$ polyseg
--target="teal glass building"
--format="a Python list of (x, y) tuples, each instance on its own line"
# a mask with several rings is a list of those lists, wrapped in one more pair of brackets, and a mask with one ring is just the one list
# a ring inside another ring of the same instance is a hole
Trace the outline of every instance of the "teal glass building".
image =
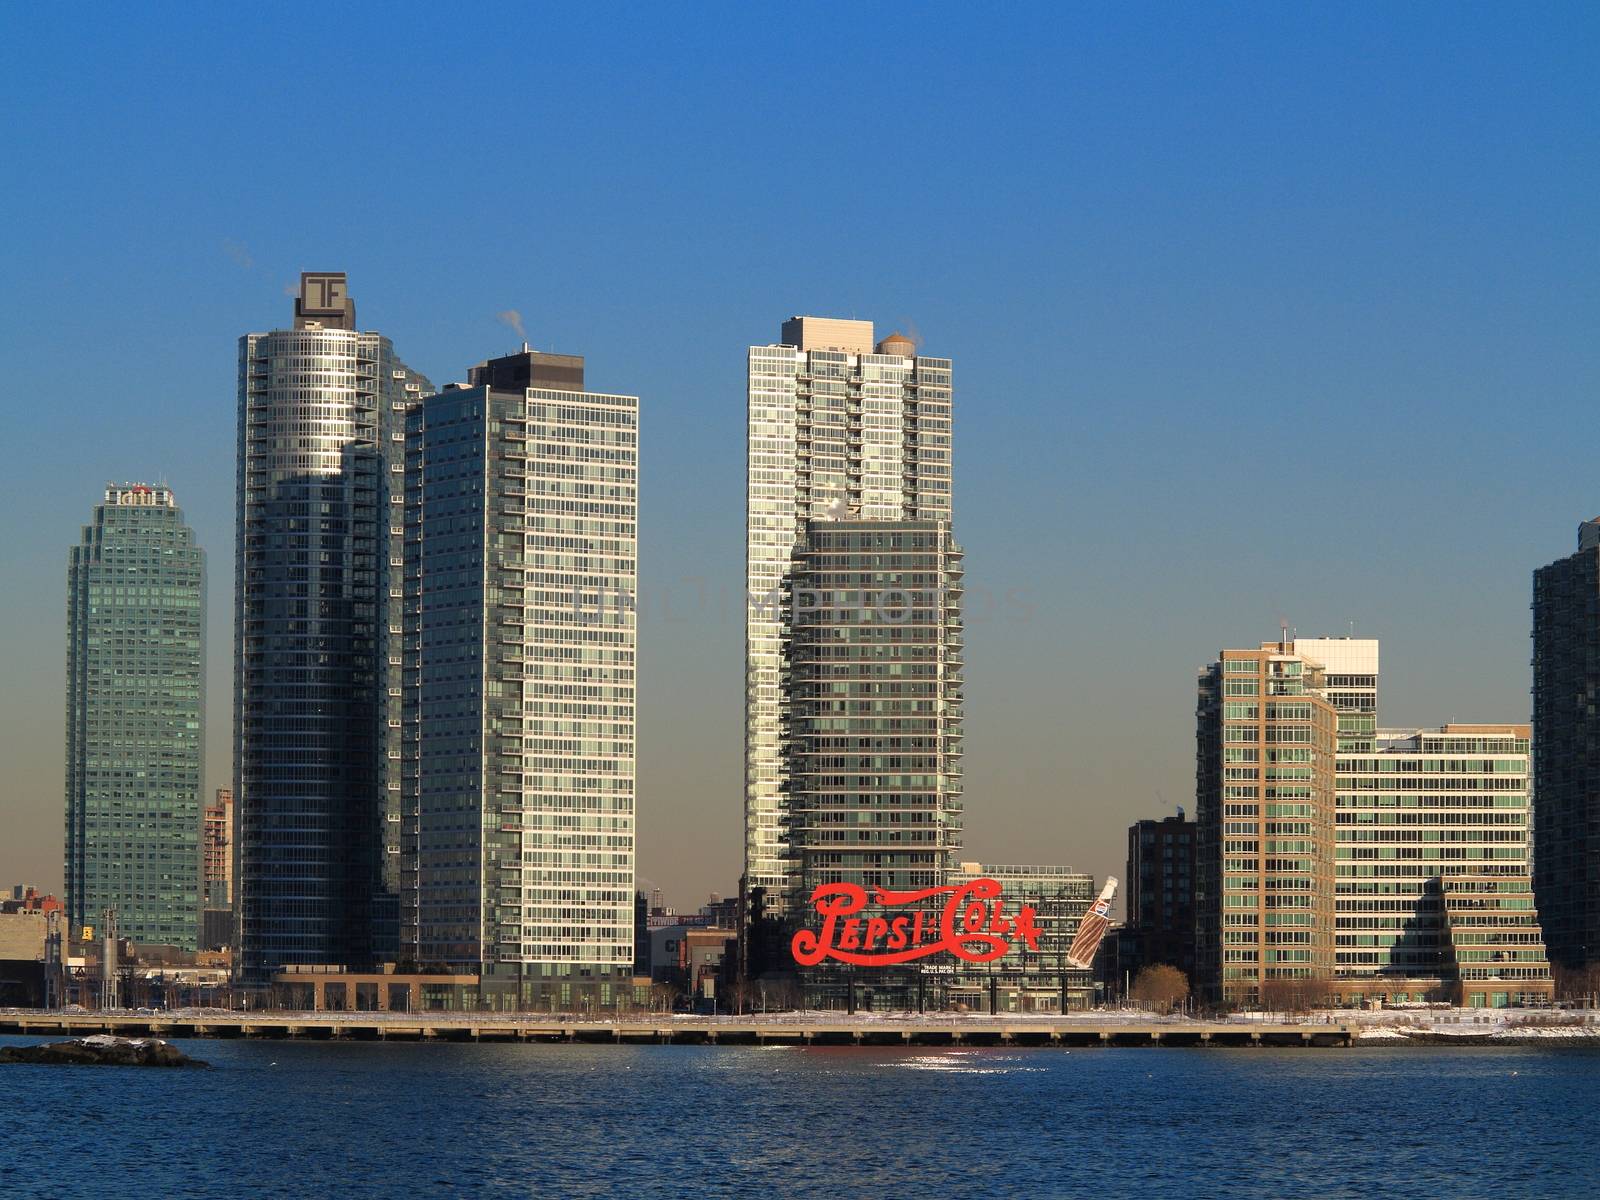
[(196, 949), (198, 932), (204, 681), (204, 555), (168, 487), (129, 484), (109, 486), (69, 557), (65, 876), (68, 918), (75, 929), (100, 925), (105, 909), (115, 908), (119, 935), (134, 941)]

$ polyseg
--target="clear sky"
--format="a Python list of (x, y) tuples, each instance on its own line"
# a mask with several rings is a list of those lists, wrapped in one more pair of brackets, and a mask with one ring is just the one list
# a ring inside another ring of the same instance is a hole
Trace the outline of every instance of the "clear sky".
[(794, 313), (871, 318), (956, 361), (956, 531), (968, 550), (967, 857), (1121, 872), (1127, 823), (1192, 805), (1194, 671), (1224, 646), (1254, 645), (1287, 621), (1305, 635), (1356, 633), (1383, 638), (1382, 724), (1528, 718), (1530, 570), (1572, 549), (1578, 521), (1600, 511), (1591, 426), (1600, 392), (1600, 9), (1593, 5), (577, 6), (415, 6), (10, 6), (0, 57), (0, 279), (0, 647), (0, 879), (60, 887), (66, 552), (108, 478), (170, 482), (210, 555), (209, 785), (228, 783), (236, 337), (289, 323), (287, 287), (302, 269), (347, 270), (360, 317), (438, 384), (522, 340), (496, 314), (517, 310), (536, 348), (587, 355), (590, 387), (642, 396), (639, 873), (682, 905), (734, 888), (740, 866), (744, 357)]

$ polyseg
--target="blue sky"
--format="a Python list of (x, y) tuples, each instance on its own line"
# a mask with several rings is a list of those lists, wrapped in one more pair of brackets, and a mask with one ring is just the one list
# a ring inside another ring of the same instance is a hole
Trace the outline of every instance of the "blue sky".
[(211, 556), (210, 785), (227, 783), (236, 337), (288, 322), (286, 287), (302, 269), (345, 269), (361, 317), (439, 384), (521, 340), (496, 315), (517, 309), (536, 347), (587, 356), (591, 387), (642, 395), (640, 871), (682, 904), (734, 886), (740, 864), (743, 353), (795, 312), (870, 318), (956, 360), (956, 530), (969, 552), (968, 845), (971, 857), (1120, 871), (1128, 822), (1192, 803), (1193, 672), (1222, 646), (1255, 644), (1286, 620), (1306, 635), (1355, 631), (1384, 638), (1383, 723), (1527, 719), (1529, 572), (1571, 548), (1577, 522), (1600, 511), (1588, 426), (1598, 390), (1600, 11), (1588, 5), (804, 6), (384, 7), (15, 8), (4, 44), (0, 359), (10, 398), (0, 409), (0, 621), (6, 685), (0, 698), (0, 877), (59, 886), (65, 555), (107, 478), (171, 482)]

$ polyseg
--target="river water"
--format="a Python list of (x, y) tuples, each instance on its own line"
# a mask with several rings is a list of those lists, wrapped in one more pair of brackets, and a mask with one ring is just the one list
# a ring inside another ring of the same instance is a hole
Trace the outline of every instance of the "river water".
[(192, 1042), (178, 1043), (213, 1066), (208, 1071), (0, 1066), (0, 1197), (839, 1197), (1397, 1197), (1600, 1197), (1600, 1050), (1531, 1048), (1217, 1049), (921, 1049)]

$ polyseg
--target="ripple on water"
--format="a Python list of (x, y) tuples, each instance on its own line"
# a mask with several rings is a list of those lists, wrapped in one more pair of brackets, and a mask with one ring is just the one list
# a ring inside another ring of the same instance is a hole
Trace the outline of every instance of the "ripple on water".
[(165, 1072), (6, 1066), (8, 1104), (0, 1107), (0, 1195), (102, 1196), (108, 1179), (144, 1194), (183, 1197), (375, 1196), (456, 1193), (485, 1197), (649, 1197), (902, 1195), (1107, 1197), (1128, 1194), (1247, 1197), (1316, 1196), (1589, 1197), (1600, 1174), (1600, 1141), (1591, 1136), (1592, 1113), (1600, 1109), (1600, 1051), (1534, 1048), (1266, 1049), (991, 1049), (365, 1044), (219, 1042), (184, 1046), (213, 1062), (210, 1072)]

